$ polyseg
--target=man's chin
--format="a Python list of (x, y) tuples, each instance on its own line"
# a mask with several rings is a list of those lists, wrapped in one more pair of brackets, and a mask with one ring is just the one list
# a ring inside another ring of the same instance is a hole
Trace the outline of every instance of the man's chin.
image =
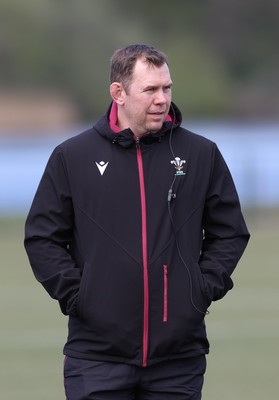
[(156, 133), (162, 129), (163, 123), (161, 120), (160, 122), (156, 123), (154, 123), (150, 124), (148, 128), (148, 132), (152, 134)]

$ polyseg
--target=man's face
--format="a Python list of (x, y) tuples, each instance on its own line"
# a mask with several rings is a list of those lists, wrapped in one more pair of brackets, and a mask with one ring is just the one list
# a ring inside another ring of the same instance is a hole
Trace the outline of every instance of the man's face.
[(130, 128), (137, 137), (148, 133), (154, 133), (160, 130), (168, 114), (171, 101), (171, 91), (172, 83), (168, 66), (164, 64), (160, 67), (156, 67), (147, 63), (142, 60), (137, 60), (134, 69), (132, 81), (127, 91), (123, 90), (123, 103), (121, 112), (119, 116), (122, 128)]

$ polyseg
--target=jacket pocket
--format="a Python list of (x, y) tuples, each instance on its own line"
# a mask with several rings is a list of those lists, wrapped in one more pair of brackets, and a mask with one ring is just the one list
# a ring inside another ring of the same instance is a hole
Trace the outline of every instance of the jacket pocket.
[(77, 302), (77, 313), (79, 318), (84, 321), (86, 318), (85, 314), (86, 294), (88, 287), (88, 274), (89, 264), (85, 263), (82, 274), (79, 292)]
[(163, 322), (167, 322), (168, 320), (168, 267), (165, 263), (163, 266)]
[(208, 295), (207, 287), (206, 282), (203, 275), (199, 265), (197, 262), (194, 266), (196, 271), (200, 289), (201, 295), (204, 303), (206, 307), (209, 307), (211, 303), (211, 300)]

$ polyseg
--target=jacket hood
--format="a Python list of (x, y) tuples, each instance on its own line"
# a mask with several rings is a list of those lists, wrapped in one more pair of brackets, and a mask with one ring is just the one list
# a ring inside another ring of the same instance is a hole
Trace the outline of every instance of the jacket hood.
[[(111, 129), (109, 122), (109, 118), (111, 110), (112, 104), (111, 103), (105, 115), (94, 125), (94, 129), (102, 136), (111, 142), (119, 145), (125, 148), (131, 147), (135, 142), (134, 135), (131, 129), (125, 129), (119, 132), (116, 132)], [(161, 130), (153, 134), (147, 134), (141, 138), (141, 142), (145, 144), (149, 144), (160, 141), (161, 139), (168, 131), (181, 125), (182, 119), (182, 115), (180, 111), (176, 105), (172, 102), (169, 112), (170, 120), (165, 121), (163, 125)]]

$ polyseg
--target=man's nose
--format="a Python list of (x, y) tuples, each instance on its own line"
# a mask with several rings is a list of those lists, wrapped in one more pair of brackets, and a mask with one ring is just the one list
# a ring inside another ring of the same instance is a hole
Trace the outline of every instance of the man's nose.
[(158, 92), (157, 90), (154, 101), (157, 104), (163, 104), (167, 102), (167, 97), (166, 92), (165, 94), (163, 90), (159, 90)]

